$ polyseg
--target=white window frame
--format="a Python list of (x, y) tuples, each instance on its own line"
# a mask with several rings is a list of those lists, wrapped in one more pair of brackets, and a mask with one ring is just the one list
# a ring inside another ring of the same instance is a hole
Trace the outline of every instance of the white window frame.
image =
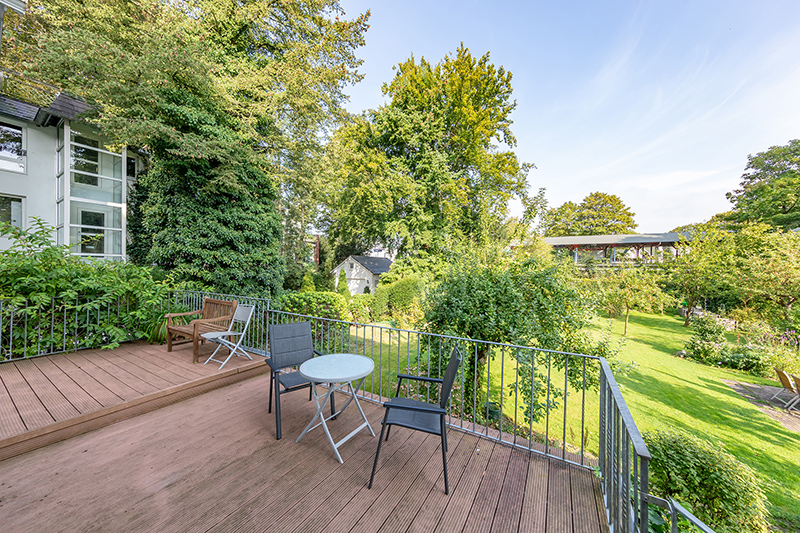
[(14, 225), (12, 220), (12, 226), (25, 229), (25, 221), (26, 219), (25, 215), (26, 201), (25, 197), (15, 195), (5, 194), (0, 194), (0, 198), (8, 198), (12, 200), (19, 200), (20, 204), (20, 218), (19, 225)]
[(22, 155), (17, 158), (10, 157), (0, 154), (0, 160), (21, 165), (22, 169), (18, 170), (10, 169), (0, 169), (0, 171), (8, 172), (25, 175), (27, 174), (27, 125), (2, 117), (4, 118), (0, 121), (0, 125), (6, 125), (21, 129), (21, 145)]

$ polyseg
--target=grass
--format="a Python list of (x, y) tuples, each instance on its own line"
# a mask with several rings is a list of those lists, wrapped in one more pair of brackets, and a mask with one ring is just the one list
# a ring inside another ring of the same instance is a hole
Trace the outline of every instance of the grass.
[[(736, 371), (703, 365), (675, 356), (691, 335), (691, 331), (683, 326), (683, 319), (678, 317), (631, 313), (627, 341), (620, 352), (619, 360), (636, 362), (636, 368), (627, 375), (617, 377), (627, 404), (641, 432), (660, 430), (680, 430), (722, 445), (730, 453), (755, 470), (763, 483), (775, 520), (792, 530), (800, 527), (800, 434), (789, 430), (763, 413), (724, 383), (723, 379), (778, 386), (777, 382)], [(621, 338), (623, 324), (621, 320), (611, 320), (611, 335), (616, 338)], [(605, 325), (597, 324), (598, 331)]]

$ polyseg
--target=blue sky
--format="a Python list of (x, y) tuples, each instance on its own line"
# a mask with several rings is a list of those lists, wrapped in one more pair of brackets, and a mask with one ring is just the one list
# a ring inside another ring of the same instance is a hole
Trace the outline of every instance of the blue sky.
[(385, 102), (380, 86), (393, 78), (393, 66), (413, 55), (436, 63), (463, 42), (476, 58), (489, 51), (493, 63), (513, 72), (512, 84), (517, 105), (512, 128), (518, 140), (515, 150), (520, 160), (537, 165), (527, 178), (534, 194), (542, 186), (551, 207), (569, 200), (579, 203), (588, 193), (599, 191), (618, 195), (635, 213), (639, 232), (666, 232), (679, 225), (707, 220), (713, 215), (731, 208), (724, 195), (738, 186), (748, 156), (800, 137), (800, 1), (714, 1), (692, 0), (648, 1), (539, 1), (523, 2), (342, 0), (348, 18), (371, 9), (367, 45), (358, 51), (365, 80), (349, 89), (351, 113), (377, 107)]

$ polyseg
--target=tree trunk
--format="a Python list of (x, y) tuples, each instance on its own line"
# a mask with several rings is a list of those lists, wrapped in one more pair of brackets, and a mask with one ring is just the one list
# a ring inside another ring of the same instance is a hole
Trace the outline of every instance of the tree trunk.
[(690, 319), (692, 311), (696, 303), (696, 300), (691, 300), (687, 299), (687, 311), (685, 320), (684, 325), (684, 327), (688, 327), (690, 324)]
[(627, 336), (628, 325), (629, 319), (630, 307), (626, 307), (625, 320), (623, 336)]

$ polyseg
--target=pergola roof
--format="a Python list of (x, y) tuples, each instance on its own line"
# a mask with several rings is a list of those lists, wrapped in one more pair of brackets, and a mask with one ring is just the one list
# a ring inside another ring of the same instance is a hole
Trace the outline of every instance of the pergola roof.
[(545, 238), (545, 242), (556, 248), (604, 247), (609, 246), (630, 246), (632, 247), (650, 245), (674, 245), (680, 242), (682, 238), (687, 239), (692, 239), (688, 233), (670, 232), (668, 233), (635, 234), (619, 235), (602, 235), (580, 236), (552, 237)]

